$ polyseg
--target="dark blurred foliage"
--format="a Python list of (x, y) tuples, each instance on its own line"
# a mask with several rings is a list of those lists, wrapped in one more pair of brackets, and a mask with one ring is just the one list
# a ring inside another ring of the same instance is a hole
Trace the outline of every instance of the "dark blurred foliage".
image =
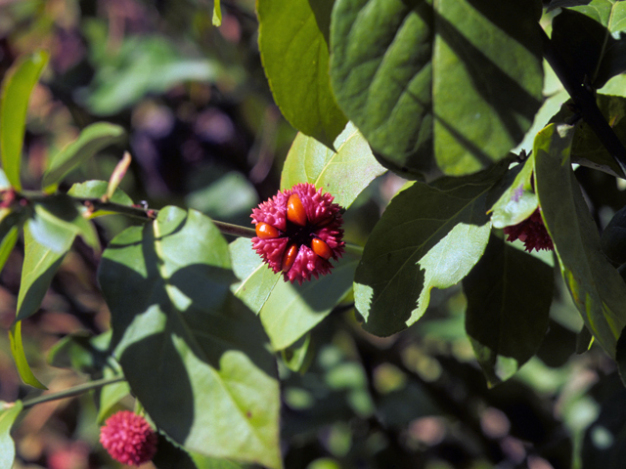
[[(125, 145), (107, 149), (67, 178), (63, 190), (73, 182), (95, 179), (106, 180), (125, 149), (131, 152), (134, 162), (121, 187), (136, 201), (158, 209), (167, 204), (192, 207), (221, 220), (248, 224), (250, 208), (277, 191), (283, 161), (295, 133), (275, 107), (259, 60), (254, 0), (222, 1), (223, 23), (219, 29), (211, 26), (212, 2), (208, 0), (0, 0), (0, 76), (22, 54), (43, 47), (51, 52), (51, 62), (31, 100), (25, 150), (25, 180), (30, 188), (38, 188), (46, 159), (76, 137), (80, 129), (101, 119), (124, 126), (129, 133)], [(600, 461), (598, 453), (581, 452), (583, 442), (592, 449), (606, 443), (597, 430), (612, 408), (599, 412), (604, 402), (623, 402), (624, 394), (613, 363), (597, 348), (576, 356), (576, 335), (583, 325), (562, 286), (557, 290), (548, 334), (538, 355), (511, 380), (490, 390), (475, 361), (463, 328), (465, 300), (459, 288), (433, 293), (432, 308), (413, 328), (390, 338), (380, 339), (361, 331), (349, 300), (311, 333), (310, 367), (305, 373), (293, 372), (280, 363), (283, 380), (282, 445), (286, 468), (332, 469), (337, 468), (530, 468), (535, 469), (581, 467), (581, 461)], [(85, 381), (85, 373), (49, 366), (44, 354), (65, 335), (84, 331), (94, 335), (108, 330), (108, 313), (95, 280), (99, 257), (79, 240), (64, 262), (38, 314), (25, 321), (26, 352), (37, 376), (54, 391)], [(75, 469), (117, 467), (98, 445), (97, 404), (91, 394), (80, 398), (51, 402), (25, 412), (15, 426), (19, 468)], [(346, 239), (362, 244), (385, 206), (403, 182), (390, 174), (374, 182), (346, 214)], [(625, 203), (624, 189), (597, 172), (580, 169), (578, 175), (596, 219), (601, 226)], [(19, 244), (0, 277), (0, 320), (6, 330), (14, 318), (22, 255)], [(0, 399), (10, 401), (36, 394), (18, 381), (6, 336), (0, 340)], [(131, 221), (111, 216), (98, 222), (103, 245)], [(133, 405), (130, 396), (119, 405)]]

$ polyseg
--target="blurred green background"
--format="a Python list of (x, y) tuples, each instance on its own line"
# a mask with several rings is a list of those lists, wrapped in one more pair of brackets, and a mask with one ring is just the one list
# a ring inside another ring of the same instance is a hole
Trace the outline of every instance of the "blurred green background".
[[(117, 147), (109, 147), (72, 174), (61, 189), (89, 179), (107, 179), (126, 148), (133, 155), (133, 163), (121, 186), (134, 200), (155, 208), (170, 204), (197, 209), (222, 221), (248, 224), (250, 208), (277, 192), (283, 160), (296, 133), (276, 108), (260, 63), (254, 0), (222, 1), (223, 25), (212, 26), (213, 2), (208, 0), (0, 0), (0, 77), (19, 55), (43, 48), (51, 52), (51, 61), (31, 99), (24, 154), (25, 189), (37, 188), (48, 157), (73, 140), (84, 126), (103, 119), (127, 128), (128, 139)], [(278, 360), (283, 381), (282, 444), (286, 468), (330, 469), (391, 468), (518, 468), (621, 467), (612, 452), (623, 439), (625, 393), (611, 360), (597, 347), (577, 356), (577, 336), (582, 324), (559, 279), (549, 330), (540, 352), (512, 380), (488, 390), (464, 331), (465, 299), (460, 288), (433, 292), (432, 305), (424, 318), (406, 332), (381, 340), (362, 331), (349, 299), (304, 340), (311, 341), (308, 355), (300, 358), (296, 348)], [(78, 240), (63, 264), (39, 312), (23, 324), (27, 354), (36, 375), (54, 391), (86, 381), (88, 368), (51, 366), (47, 360), (50, 349), (66, 334), (99, 334), (108, 330), (109, 315), (95, 281), (99, 255)], [(79, 398), (52, 402), (30, 409), (19, 418), (14, 431), (18, 456), (15, 468), (85, 469), (122, 467), (110, 459), (98, 443), (97, 402), (89, 393)], [(346, 214), (346, 239), (362, 245), (387, 203), (405, 181), (389, 173), (373, 182)], [(607, 175), (579, 167), (578, 175), (600, 227), (626, 202), (625, 190)], [(6, 330), (14, 319), (22, 256), (20, 243), (0, 276), (0, 321)], [(35, 395), (33, 390), (20, 384), (9, 351), (7, 334), (0, 336), (0, 400), (11, 401)], [(103, 245), (132, 221), (116, 215), (97, 220)], [(307, 373), (290, 370), (304, 363)], [(129, 396), (119, 405), (133, 407)]]

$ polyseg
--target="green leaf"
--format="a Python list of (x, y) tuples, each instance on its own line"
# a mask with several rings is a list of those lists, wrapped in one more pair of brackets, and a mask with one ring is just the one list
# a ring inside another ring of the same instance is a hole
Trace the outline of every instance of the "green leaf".
[(293, 344), (305, 334), (322, 321), (352, 289), (355, 270), (359, 261), (359, 256), (347, 251), (341, 260), (333, 262), (334, 266), (331, 274), (306, 282), (301, 285), (286, 282), (282, 279), (278, 281), (265, 302), (260, 312), (260, 317), (266, 332), (270, 338), (273, 350), (282, 350)]
[[(576, 126), (571, 153), (571, 158), (573, 162), (606, 172), (607, 173), (622, 178), (626, 178), (622, 170), (619, 165), (606, 149), (595, 133), (586, 122), (581, 120)], [(626, 98), (615, 96), (610, 96), (598, 94), (596, 100), (598, 106), (618, 137), (622, 142), (626, 142)]]
[(534, 165), (534, 156), (531, 154), (523, 164), (519, 164), (514, 170), (510, 171), (507, 175), (515, 175), (515, 179), (494, 205), (491, 209), (492, 213), (492, 223), (495, 228), (502, 228), (517, 224), (526, 219), (534, 212), (538, 205), (538, 201), (533, 189), (531, 182)]
[(48, 388), (39, 381), (34, 375), (26, 358), (22, 339), (21, 326), (21, 321), (18, 320), (12, 324), (9, 334), (11, 352), (21, 379), (24, 383), (39, 389), (47, 390)]
[[(99, 199), (107, 193), (108, 185), (107, 181), (92, 180), (81, 183), (74, 183), (68, 192), (69, 196), (80, 198), (88, 198)], [(132, 206), (134, 202), (123, 190), (117, 187), (109, 201), (121, 205)], [(90, 218), (95, 218), (101, 216), (116, 214), (118, 212), (98, 210), (90, 214)], [(86, 207), (82, 206), (80, 211), (87, 211)]]
[(431, 168), (434, 160), (447, 174), (465, 174), (474, 172), (503, 157), (522, 140), (541, 104), (543, 75), (540, 30), (538, 26), (534, 1), (463, 0), (432, 2), (409, 2), (401, 0), (336, 0), (331, 21), (331, 81), (339, 105), (380, 155), (381, 162), (391, 169), (419, 173)]
[(553, 21), (552, 41), (555, 47), (573, 74), (573, 78), (579, 83), (585, 83), (596, 89), (600, 88), (612, 77), (626, 71), (626, 41), (618, 35), (626, 27), (626, 6), (620, 2), (605, 0), (594, 0), (589, 5), (576, 7), (562, 12)]
[[(162, 208), (153, 224), (129, 228), (114, 238), (103, 254), (98, 277), (103, 293), (111, 312), (115, 353), (133, 392), (159, 428), (188, 450), (212, 457), (252, 461), (274, 468), (281, 468), (278, 436), (279, 390), (275, 360), (265, 346), (266, 338), (258, 318), (229, 292), (229, 286), (233, 279), (227, 243), (208, 218), (193, 210), (187, 212), (175, 207)], [(148, 366), (158, 356), (159, 367)]]
[(222, 17), (220, 0), (214, 0), (214, 6), (212, 20), (212, 24), (217, 27), (221, 26), (222, 21)]
[(157, 452), (152, 461), (158, 469), (243, 469), (247, 466), (224, 459), (217, 459), (205, 456), (197, 453), (186, 451), (160, 434), (157, 446)]
[(1, 411), (0, 412), (0, 467), (9, 468), (13, 467), (15, 456), (15, 446), (10, 433), (13, 425), (16, 419), (22, 410), (23, 406), (21, 401), (17, 401), (9, 407), (5, 402)]
[[(287, 120), (298, 130), (332, 148), (333, 142), (347, 123), (347, 119), (337, 105), (331, 89), (328, 72), (329, 64), (329, 53), (327, 41), (319, 24), (321, 18), (329, 18), (334, 0), (326, 0), (311, 2), (307, 0), (258, 0), (257, 5), (259, 20), (259, 46), (263, 65), (275, 100)], [(311, 6), (316, 5), (315, 11)]]
[(57, 254), (64, 254), (70, 249), (76, 235), (80, 235), (88, 245), (96, 250), (100, 249), (98, 237), (93, 224), (81, 215), (71, 197), (60, 194), (37, 200), (34, 205), (34, 215), (26, 224), (35, 240)]
[(10, 255), (14, 248), (18, 238), (19, 231), (18, 227), (12, 227), (2, 240), (0, 244), (0, 273), (5, 265)]
[(72, 170), (89, 159), (104, 148), (115, 143), (118, 143), (125, 134), (125, 130), (121, 127), (117, 125), (104, 122), (100, 122), (91, 125), (83, 129), (77, 140), (71, 143), (53, 157), (43, 177), (42, 186), (48, 187), (59, 182)]
[(6, 74), (2, 84), (0, 110), (0, 154), (3, 168), (9, 181), (14, 188), (21, 191), (20, 173), (23, 141), (29, 100), (32, 91), (48, 61), (49, 53), (40, 50), (31, 55), (23, 57), (14, 64)]
[(553, 288), (553, 271), (547, 264), (513, 247), (499, 238), (492, 235), (484, 255), (463, 281), (464, 291), (467, 297), (466, 330), (479, 363), (490, 385), (495, 385), (509, 378), (536, 353), (547, 331)]
[(335, 152), (315, 140), (300, 133), (296, 136), (285, 161), (281, 177), (281, 189), (289, 189), (298, 183), (307, 182), (332, 194), (335, 198), (334, 202), (347, 209), (356, 198), (371, 182), (375, 178), (383, 174), (387, 170), (377, 162), (367, 142), (356, 128), (349, 122), (345, 129), (334, 142)]
[(245, 303), (255, 314), (258, 314), (277, 283), (282, 280), (280, 274), (276, 274), (263, 262), (261, 258), (252, 247), (252, 243), (249, 239), (240, 237), (229, 245), (232, 260), (234, 273), (241, 282), (231, 285), (231, 290), (235, 296)]
[(108, 331), (96, 336), (81, 332), (65, 336), (50, 348), (47, 357), (48, 363), (52, 366), (64, 368), (71, 368), (82, 373), (89, 374), (93, 379), (102, 377), (102, 370), (113, 360), (110, 358), (109, 347), (112, 332)]
[(430, 185), (417, 182), (409, 188), (401, 192), (392, 200), (368, 239), (361, 262), (356, 271), (354, 290), (356, 306), (365, 321), (364, 328), (377, 335), (386, 336), (404, 329), (419, 319), (428, 307), (431, 288), (448, 288), (463, 279), (481, 257), (487, 244), (491, 227), (487, 211), (491, 204), (489, 195), (493, 185), (507, 167), (500, 165), (490, 170), (460, 178), (444, 177)]
[(18, 297), (16, 316), (18, 320), (26, 319), (38, 310), (55, 274), (71, 245), (75, 234), (67, 233), (66, 249), (58, 252), (51, 249), (47, 246), (42, 245), (33, 235), (29, 224), (24, 228), (24, 239), (25, 251)]
[(626, 284), (601, 250), (600, 237), (594, 222), (591, 217), (571, 167), (570, 150), (572, 143), (572, 127), (551, 124), (539, 133), (535, 141), (535, 185), (545, 224), (554, 243), (563, 278), (586, 325), (600, 344), (611, 356), (615, 356), (615, 345), (619, 335), (626, 324)]
[(340, 301), (351, 291), (355, 268), (359, 260), (359, 256), (349, 252), (345, 253), (343, 258), (336, 262), (331, 274), (319, 278), (299, 285), (284, 281), (281, 274), (276, 274), (267, 266), (253, 249), (249, 239), (240, 239), (230, 244), (235, 274), (242, 281), (230, 288), (252, 311), (260, 314), (261, 320), (274, 350), (282, 350), (294, 343), (325, 318)]
[(281, 356), (286, 366), (292, 371), (304, 374), (312, 362), (315, 356), (315, 348), (312, 343), (311, 333), (304, 336), (295, 343), (281, 351)]
[[(102, 387), (99, 392), (99, 407), (98, 411), (97, 422), (103, 422), (109, 417), (116, 404), (119, 402), (131, 392), (130, 387), (127, 381), (120, 381)], [(118, 376), (118, 374), (109, 368), (104, 368), (104, 378), (112, 378)]]

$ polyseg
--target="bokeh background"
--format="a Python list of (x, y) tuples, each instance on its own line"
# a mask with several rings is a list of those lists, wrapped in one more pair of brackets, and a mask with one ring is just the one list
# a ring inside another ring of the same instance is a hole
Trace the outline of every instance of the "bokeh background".
[[(68, 177), (61, 190), (88, 179), (106, 180), (126, 149), (132, 153), (133, 163), (121, 186), (135, 201), (157, 209), (167, 205), (195, 208), (216, 219), (248, 225), (250, 209), (277, 191), (284, 158), (296, 133), (275, 106), (260, 61), (257, 44), (258, 27), (253, 0), (222, 0), (223, 25), (212, 26), (212, 0), (0, 0), (0, 78), (18, 56), (43, 48), (50, 52), (51, 60), (31, 98), (24, 154), (25, 188), (38, 189), (46, 160), (74, 139), (83, 127), (102, 120), (122, 125), (129, 135), (119, 146), (107, 148)], [(626, 421), (626, 397), (612, 361), (598, 348), (577, 355), (577, 334), (583, 325), (556, 275), (557, 287), (548, 334), (540, 351), (512, 380), (488, 390), (464, 331), (465, 300), (460, 288), (433, 292), (432, 306), (422, 320), (405, 332), (383, 340), (361, 331), (350, 298), (313, 331), (307, 373), (292, 372), (279, 358), (283, 386), (282, 443), (287, 468), (329, 469), (346, 468), (532, 468), (604, 467), (606, 455)], [(78, 240), (61, 267), (39, 312), (23, 323), (27, 355), (37, 377), (52, 390), (61, 390), (97, 376), (97, 367), (88, 353), (70, 352), (58, 344), (66, 335), (94, 336), (109, 330), (109, 314), (95, 281), (99, 255)], [(46, 403), (22, 413), (13, 430), (18, 456), (15, 468), (86, 469), (123, 467), (111, 460), (98, 443), (97, 395)], [(390, 199), (405, 182), (389, 173), (373, 182), (346, 214), (346, 239), (362, 245)], [(624, 191), (610, 177), (581, 167), (577, 172), (599, 226), (626, 203)], [(6, 331), (14, 318), (22, 258), (20, 242), (0, 276), (0, 323)], [(39, 393), (21, 384), (11, 358), (7, 333), (0, 335), (0, 400), (26, 399)], [(96, 221), (103, 245), (133, 221), (113, 215)], [(133, 407), (131, 395), (121, 401), (119, 407)], [(562, 89), (553, 83), (546, 94), (554, 95)], [(578, 352), (587, 344), (579, 340)]]

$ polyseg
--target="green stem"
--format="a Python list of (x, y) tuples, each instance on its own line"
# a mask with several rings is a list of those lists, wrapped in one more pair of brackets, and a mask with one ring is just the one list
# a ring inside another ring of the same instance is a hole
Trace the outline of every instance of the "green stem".
[(354, 244), (350, 243), (346, 243), (345, 246), (345, 252), (359, 256), (362, 256), (364, 248), (361, 246)]
[(113, 378), (107, 378), (89, 382), (55, 393), (45, 394), (35, 398), (27, 400), (23, 402), (23, 408), (28, 408), (38, 404), (61, 399), (72, 397), (82, 394), (90, 390), (99, 388), (109, 384), (120, 382), (126, 379), (123, 377), (117, 377)]
[(254, 229), (215, 220), (212, 219), (212, 221), (217, 227), (221, 233), (240, 237), (244, 237), (251, 238), (256, 236), (256, 233)]

